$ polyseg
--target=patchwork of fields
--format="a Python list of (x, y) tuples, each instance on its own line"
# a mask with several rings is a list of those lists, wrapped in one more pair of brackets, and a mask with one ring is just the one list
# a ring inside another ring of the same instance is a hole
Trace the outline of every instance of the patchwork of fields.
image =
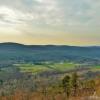
[(77, 64), (73, 63), (54, 63), (50, 64), (43, 64), (39, 65), (31, 64), (20, 64), (16, 66), (20, 69), (21, 72), (27, 72), (36, 73), (41, 72), (48, 71), (52, 70), (50, 71), (54, 70), (52, 71), (65, 71), (75, 69)]

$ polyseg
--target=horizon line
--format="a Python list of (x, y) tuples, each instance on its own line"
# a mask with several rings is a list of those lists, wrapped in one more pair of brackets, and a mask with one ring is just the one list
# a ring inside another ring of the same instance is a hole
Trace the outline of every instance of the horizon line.
[(0, 42), (0, 44), (16, 44), (28, 46), (67, 46), (80, 47), (100, 47), (100, 45), (74, 45), (62, 44), (28, 44), (15, 42)]

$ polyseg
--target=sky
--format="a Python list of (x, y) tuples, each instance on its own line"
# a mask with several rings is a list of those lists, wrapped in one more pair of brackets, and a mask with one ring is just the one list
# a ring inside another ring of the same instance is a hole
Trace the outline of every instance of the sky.
[(88, 45), (100, 45), (100, 0), (0, 0), (0, 42), (14, 42), (26, 44), (33, 44), (39, 45), (39, 44), (43, 45), (47, 44), (62, 45)]

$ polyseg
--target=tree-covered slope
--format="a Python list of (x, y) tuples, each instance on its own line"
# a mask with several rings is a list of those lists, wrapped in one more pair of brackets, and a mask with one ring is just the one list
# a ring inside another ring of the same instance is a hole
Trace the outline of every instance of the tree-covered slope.
[(87, 60), (87, 61), (89, 60), (93, 61), (98, 60), (100, 59), (100, 47), (84, 47), (68, 46), (64, 46), (58, 45), (60, 46), (54, 45), (25, 45), (14, 43), (0, 43), (0, 63), (6, 62), (9, 63), (14, 62), (12, 63), (17, 62), (30, 62), (47, 61), (58, 61), (67, 60), (80, 61)]

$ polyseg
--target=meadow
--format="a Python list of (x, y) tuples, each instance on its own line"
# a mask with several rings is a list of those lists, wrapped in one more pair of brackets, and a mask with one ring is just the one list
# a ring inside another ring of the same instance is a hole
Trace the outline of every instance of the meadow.
[(75, 69), (77, 64), (70, 62), (66, 62), (62, 63), (46, 63), (48, 64), (44, 63), (39, 65), (33, 64), (18, 64), (17, 66), (20, 70), (22, 72), (26, 72), (37, 73), (47, 71), (57, 71), (61, 72), (70, 70), (74, 70)]

